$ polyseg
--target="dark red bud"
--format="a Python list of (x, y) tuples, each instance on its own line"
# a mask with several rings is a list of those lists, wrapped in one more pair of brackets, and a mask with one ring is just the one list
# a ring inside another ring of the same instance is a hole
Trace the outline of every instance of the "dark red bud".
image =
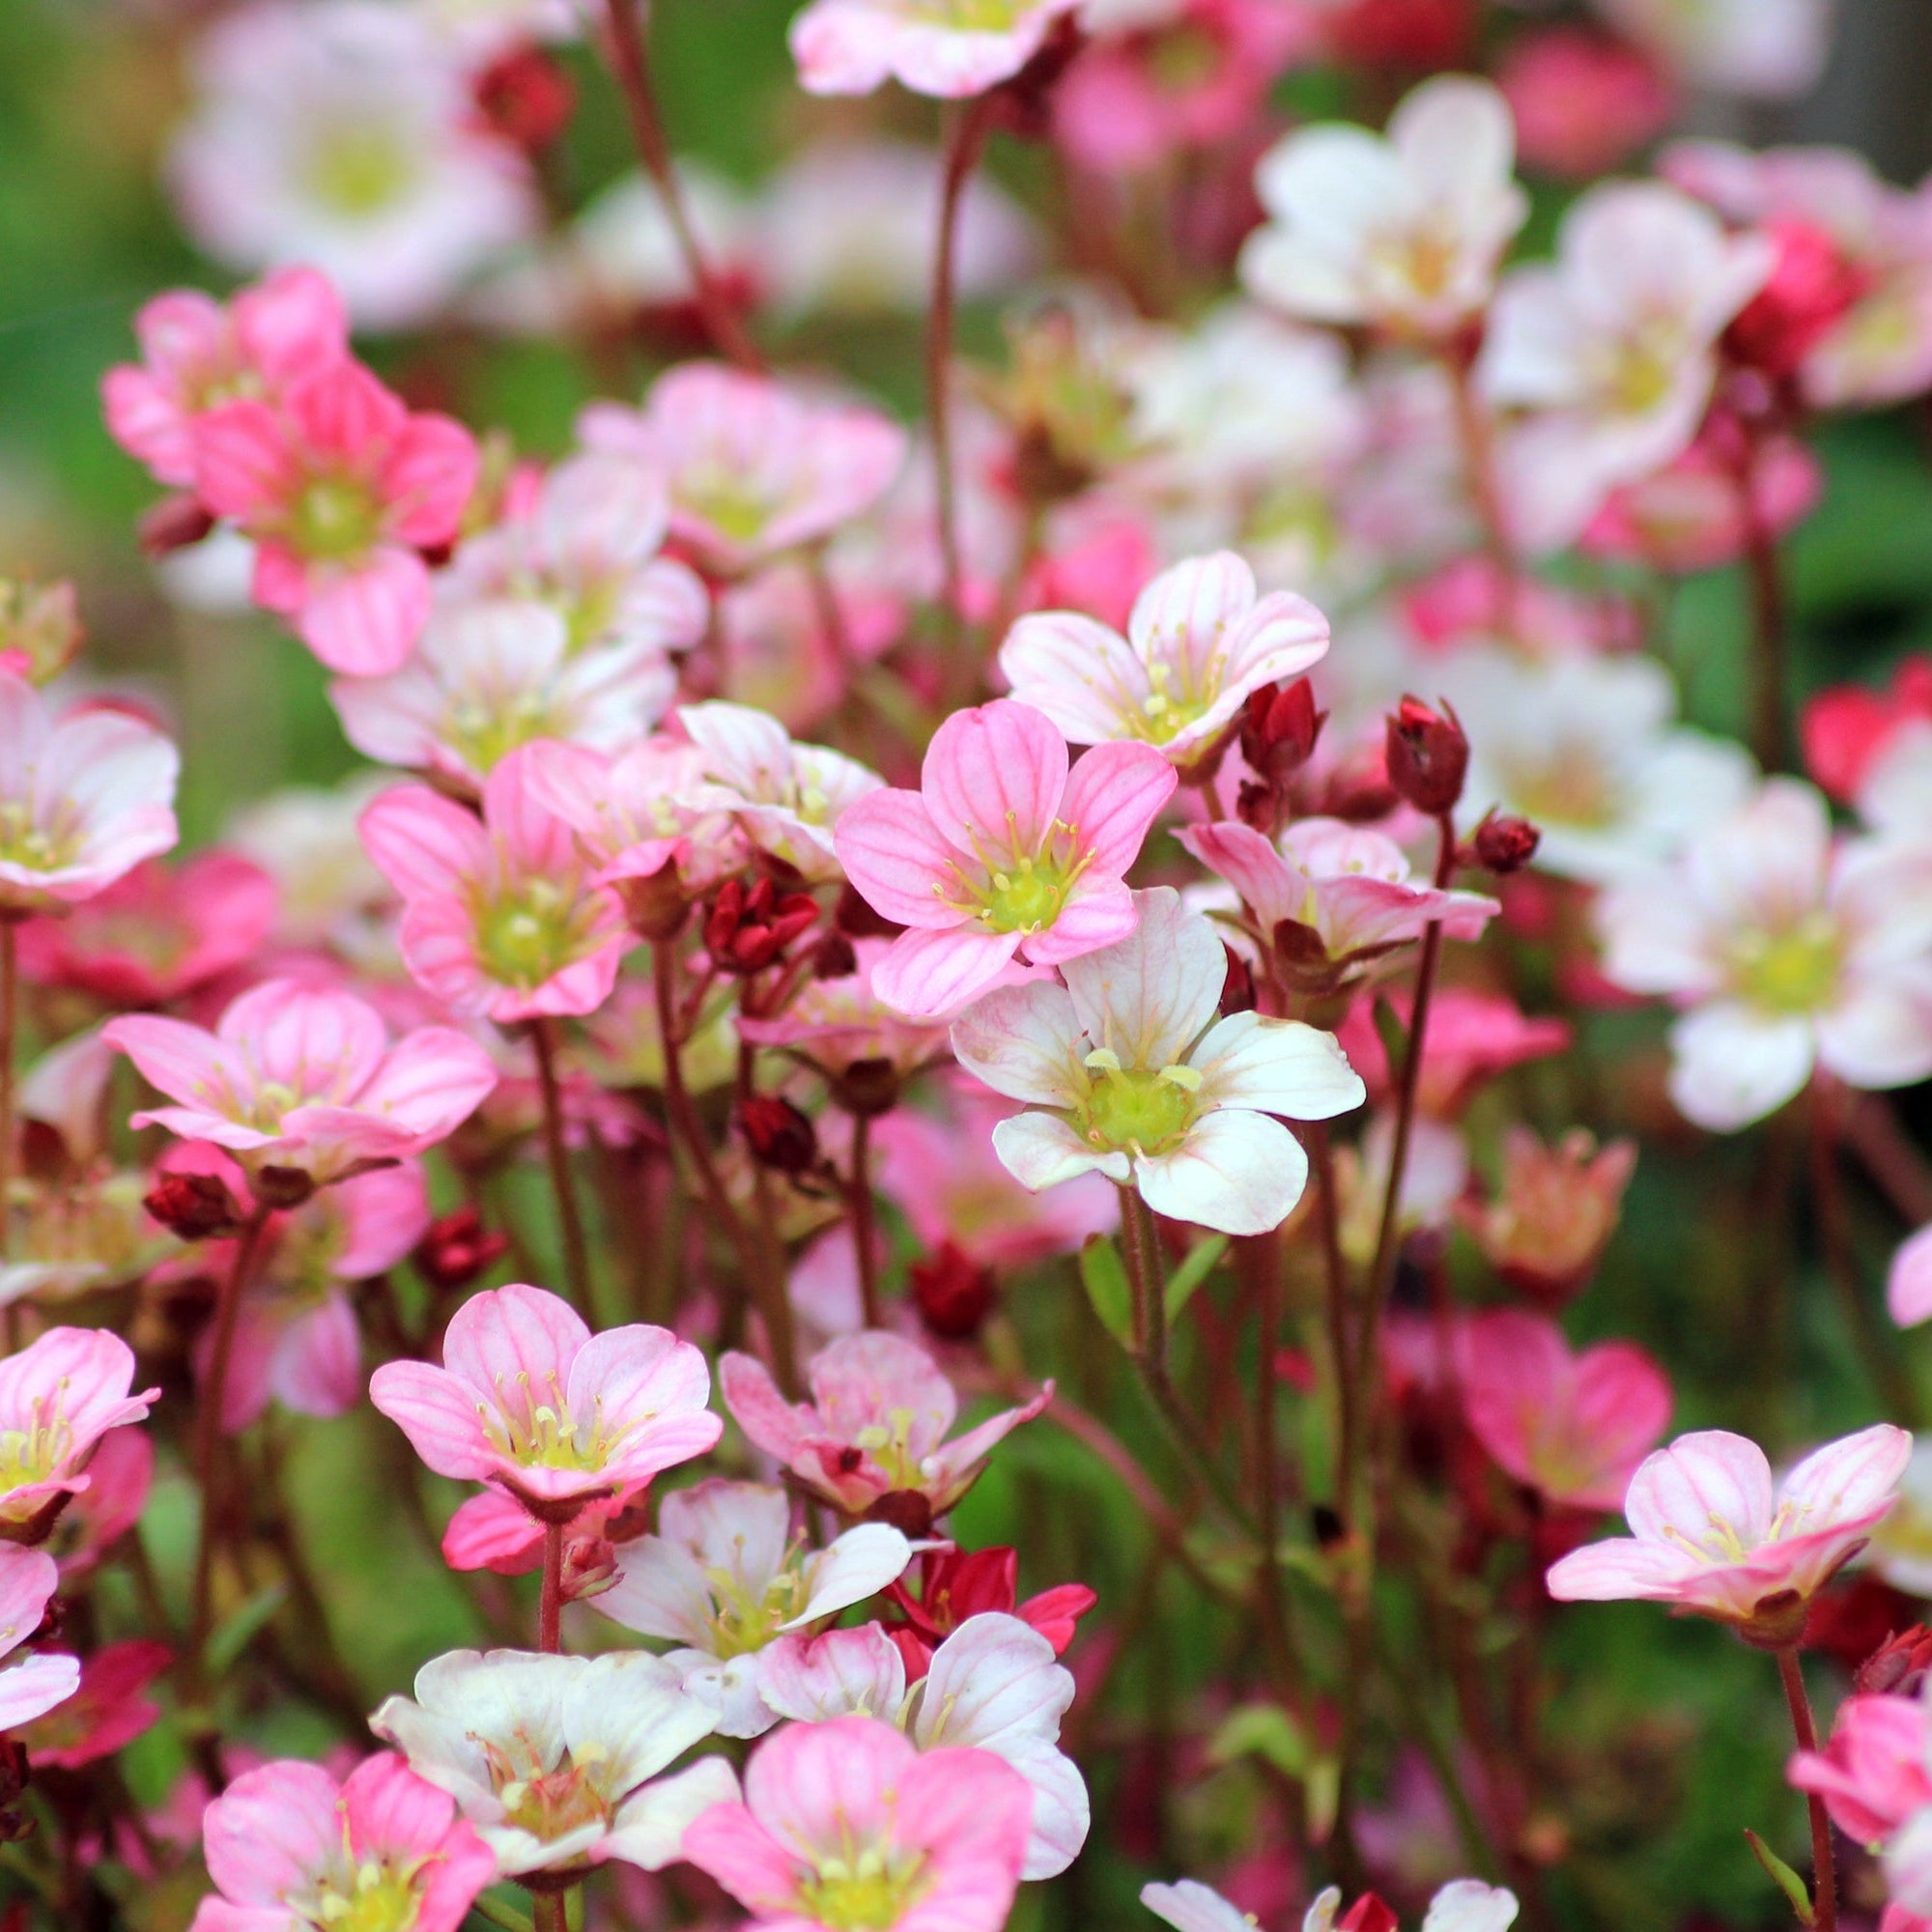
[(1223, 942), (1226, 964), (1224, 983), (1220, 1001), (1220, 1011), (1225, 1016), (1256, 1010), (1258, 1003), (1254, 976), (1249, 962)]
[(1298, 770), (1312, 754), (1327, 714), (1317, 710), (1311, 682), (1303, 676), (1283, 687), (1268, 686), (1250, 694), (1242, 718), (1239, 736), (1242, 757), (1259, 778), (1278, 784)]
[(304, 1169), (278, 1165), (265, 1165), (254, 1172), (250, 1183), (256, 1202), (263, 1208), (287, 1210), (301, 1207), (315, 1194), (317, 1185), (314, 1177)]
[(770, 878), (761, 878), (748, 891), (739, 880), (729, 880), (715, 898), (704, 923), (704, 945), (721, 971), (738, 975), (753, 975), (781, 960), (790, 944), (815, 923), (819, 913), (815, 901), (803, 893), (781, 895)]
[(633, 931), (645, 941), (654, 944), (673, 940), (686, 924), (691, 909), (676, 865), (668, 863), (653, 873), (615, 881), (613, 889)]
[(142, 1203), (150, 1216), (185, 1241), (195, 1241), (232, 1235), (239, 1229), (242, 1212), (225, 1182), (218, 1176), (187, 1173), (170, 1173), (159, 1176)]
[(432, 1223), (412, 1256), (418, 1270), (433, 1287), (445, 1292), (460, 1290), (477, 1279), (508, 1251), (507, 1236), (489, 1230), (473, 1207), (456, 1209)]
[(1399, 1921), (1394, 1912), (1373, 1892), (1364, 1894), (1356, 1900), (1337, 1922), (1337, 1932), (1399, 1932)]
[(842, 889), (834, 913), (834, 922), (838, 931), (854, 939), (862, 937), (895, 937), (902, 928), (876, 912), (848, 882)]
[(144, 511), (137, 521), (137, 538), (145, 554), (157, 560), (202, 541), (213, 530), (216, 521), (213, 512), (191, 493), (179, 493), (166, 497)]
[(1867, 1657), (1855, 1673), (1852, 1689), (1855, 1694), (1915, 1694), (1932, 1664), (1932, 1629), (1921, 1623), (1891, 1635)]
[(526, 154), (534, 155), (550, 147), (568, 126), (576, 105), (576, 89), (569, 74), (554, 57), (539, 47), (526, 45), (510, 49), (484, 68), (472, 82), (472, 97), (480, 114), (493, 131)]
[(889, 1112), (896, 1103), (901, 1086), (898, 1068), (889, 1058), (874, 1056), (854, 1061), (830, 1077), (834, 1097), (840, 1108), (855, 1117), (875, 1118)]
[(1541, 831), (1526, 819), (1518, 816), (1498, 815), (1492, 810), (1479, 824), (1472, 838), (1470, 848), (1477, 866), (1499, 876), (1512, 874), (1529, 864), (1540, 845)]
[(850, 939), (842, 932), (835, 929), (827, 932), (816, 942), (811, 954), (811, 972), (814, 979), (820, 980), (842, 979), (856, 973), (858, 964), (856, 951)]
[(997, 1282), (992, 1270), (979, 1264), (951, 1240), (946, 1240), (933, 1255), (911, 1264), (909, 1277), (913, 1299), (926, 1327), (944, 1340), (965, 1340), (976, 1334), (998, 1301)]
[(778, 1095), (752, 1094), (741, 1103), (738, 1118), (740, 1129), (754, 1159), (762, 1165), (786, 1175), (800, 1175), (814, 1165), (818, 1157), (815, 1130), (810, 1118), (791, 1102)]
[(1385, 750), (1386, 776), (1396, 794), (1419, 810), (1437, 817), (1452, 810), (1462, 796), (1469, 756), (1468, 742), (1452, 709), (1444, 702), (1439, 712), (1406, 695), (1387, 720)]

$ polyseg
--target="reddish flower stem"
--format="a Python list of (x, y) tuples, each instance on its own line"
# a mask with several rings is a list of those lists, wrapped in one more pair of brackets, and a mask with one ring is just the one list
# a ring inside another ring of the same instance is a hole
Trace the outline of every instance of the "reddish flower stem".
[(539, 1617), (538, 1648), (542, 1653), (554, 1654), (561, 1650), (560, 1622), (563, 1601), (563, 1573), (565, 1523), (553, 1521), (545, 1523), (542, 1578)]
[[(1835, 1867), (1831, 1822), (1822, 1798), (1814, 1793), (1807, 1795), (1813, 1860), (1813, 1932), (1835, 1932), (1837, 1921)], [(1781, 1682), (1799, 1750), (1816, 1751), (1817, 1739), (1797, 1648), (1789, 1647), (1776, 1652)]]
[(881, 1327), (883, 1321), (878, 1276), (875, 1226), (875, 1207), (869, 1170), (870, 1119), (866, 1115), (855, 1115), (853, 1121), (847, 1197), (850, 1225), (856, 1252), (858, 1276), (865, 1326), (869, 1329)]
[[(16, 1125), (15, 1065), (17, 1046), (17, 922), (14, 918), (0, 915), (0, 1263), (11, 1259), (11, 1246)], [(10, 1349), (15, 1342), (11, 1332), (8, 1339)]]
[(1787, 726), (1787, 630), (1784, 587), (1776, 536), (1761, 512), (1758, 482), (1764, 437), (1759, 427), (1747, 423), (1734, 476), (1744, 538), (1744, 556), (1751, 616), (1751, 749), (1767, 775), (1789, 769)]
[(540, 1015), (530, 1025), (540, 1082), (546, 1159), (552, 1189), (555, 1200), (562, 1241), (565, 1284), (570, 1300), (587, 1317), (592, 1314), (589, 1256), (566, 1143), (560, 1084), (556, 1067), (553, 1021)]

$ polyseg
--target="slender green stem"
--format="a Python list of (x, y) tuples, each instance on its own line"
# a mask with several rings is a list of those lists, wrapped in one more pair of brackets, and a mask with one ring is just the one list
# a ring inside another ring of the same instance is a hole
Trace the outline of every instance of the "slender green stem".
[[(1835, 1864), (1831, 1822), (1822, 1798), (1815, 1793), (1807, 1795), (1813, 1860), (1813, 1932), (1835, 1932), (1837, 1921)], [(1789, 1646), (1776, 1652), (1780, 1677), (1798, 1748), (1802, 1751), (1816, 1751), (1816, 1733), (1797, 1649)]]
[(589, 1254), (566, 1142), (561, 1091), (557, 1069), (553, 1021), (541, 1015), (530, 1024), (540, 1081), (546, 1159), (562, 1236), (565, 1282), (569, 1297), (586, 1317), (592, 1313)]

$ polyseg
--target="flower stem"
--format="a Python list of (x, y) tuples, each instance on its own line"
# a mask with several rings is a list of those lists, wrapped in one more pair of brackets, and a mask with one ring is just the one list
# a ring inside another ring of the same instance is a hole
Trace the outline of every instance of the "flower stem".
[[(1834, 1856), (1830, 1819), (1822, 1798), (1817, 1793), (1807, 1794), (1813, 1860), (1813, 1932), (1835, 1932), (1837, 1920)], [(1817, 1749), (1816, 1732), (1796, 1647), (1787, 1647), (1776, 1652), (1780, 1677), (1798, 1747), (1802, 1752)]]
[(557, 1209), (562, 1239), (565, 1282), (570, 1300), (586, 1316), (592, 1313), (588, 1249), (573, 1179), (565, 1137), (561, 1093), (555, 1063), (555, 1042), (551, 1019), (541, 1015), (531, 1022), (531, 1034), (539, 1074), (547, 1167)]
[(223, 1409), (240, 1308), (257, 1259), (270, 1213), (269, 1208), (257, 1205), (242, 1225), (227, 1275), (218, 1291), (208, 1375), (199, 1396), (194, 1448), (196, 1480), (202, 1501), (192, 1591), (187, 1661), (197, 1679), (202, 1674), (213, 1619), (213, 1560), (218, 1520)]
[(858, 1276), (865, 1326), (868, 1329), (881, 1327), (883, 1319), (878, 1278), (873, 1194), (869, 1172), (870, 1118), (858, 1114), (853, 1121), (849, 1177), (847, 1187), (849, 1219), (856, 1252)]
[(0, 1263), (12, 1258), (13, 1191), (16, 1134), (15, 1062), (17, 1047), (17, 922), (12, 917), (0, 916)]
[(1767, 775), (1788, 769), (1786, 716), (1787, 647), (1784, 587), (1776, 536), (1764, 518), (1759, 501), (1758, 473), (1763, 441), (1758, 430), (1747, 425), (1744, 431), (1745, 442), (1734, 474), (1744, 537), (1744, 556), (1751, 614), (1751, 749)]
[(561, 1650), (560, 1622), (563, 1600), (563, 1571), (565, 1523), (546, 1521), (544, 1532), (543, 1567), (539, 1617), (538, 1648), (544, 1654), (556, 1654)]
[(645, 169), (658, 188), (706, 328), (717, 350), (741, 369), (758, 371), (763, 361), (724, 290), (698, 238), (675, 168), (657, 101), (646, 43), (638, 17), (636, 0), (607, 0), (611, 62), (625, 103), (635, 144)]

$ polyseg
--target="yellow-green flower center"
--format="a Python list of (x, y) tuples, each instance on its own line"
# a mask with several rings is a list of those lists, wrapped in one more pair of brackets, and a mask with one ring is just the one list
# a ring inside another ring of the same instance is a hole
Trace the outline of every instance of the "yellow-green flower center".
[(708, 1649), (723, 1662), (764, 1649), (783, 1626), (803, 1611), (809, 1595), (805, 1577), (789, 1562), (758, 1594), (748, 1590), (738, 1578), (723, 1569), (706, 1572), (716, 1605), (709, 1622), (712, 1637)]
[(304, 487), (294, 508), (289, 528), (293, 547), (306, 559), (323, 562), (348, 562), (365, 556), (381, 535), (381, 513), (368, 485), (353, 477), (335, 473), (313, 477)]
[(416, 172), (411, 151), (394, 128), (375, 122), (332, 126), (310, 152), (305, 181), (311, 195), (332, 213), (353, 218), (374, 217), (396, 203), (408, 190)]
[(0, 1496), (50, 1478), (71, 1454), (73, 1443), (72, 1429), (65, 1414), (65, 1398), (69, 1384), (64, 1377), (49, 1403), (45, 1396), (35, 1396), (29, 1406), (32, 1419), (26, 1429), (0, 1430)]
[(1094, 1148), (1152, 1156), (1169, 1151), (1181, 1140), (1195, 1117), (1201, 1075), (1192, 1067), (1177, 1064), (1157, 1069), (1122, 1066), (1112, 1049), (1099, 1049), (1086, 1056), (1086, 1067), (1097, 1074), (1081, 1108), (1078, 1126)]
[(417, 1922), (419, 1896), (412, 1870), (395, 1870), (373, 1861), (357, 1866), (346, 1887), (332, 1882), (321, 1888), (306, 1915), (321, 1932), (411, 1932)]
[(1006, 33), (1013, 28), (1019, 15), (1021, 0), (910, 0), (907, 10), (916, 17), (945, 28), (964, 32)]
[(814, 1875), (800, 1884), (798, 1901), (802, 1914), (838, 1932), (883, 1932), (896, 1923), (928, 1888), (923, 1857), (916, 1854), (910, 1862), (898, 1862), (877, 1848), (867, 1848), (845, 1859), (822, 1859)]
[(505, 1809), (506, 1822), (548, 1844), (589, 1825), (607, 1825), (614, 1809), (604, 1787), (609, 1776), (609, 1753), (600, 1746), (585, 1743), (574, 1752), (566, 1750), (555, 1767), (542, 1772), (532, 1765), (527, 1776), (521, 1776), (498, 1747), (486, 1746), (498, 1797)]
[(445, 725), (447, 741), (472, 771), (485, 776), (512, 752), (535, 739), (569, 735), (547, 693), (532, 690), (507, 694), (495, 693), (460, 700), (450, 707)]
[(37, 816), (32, 803), (20, 800), (0, 801), (0, 861), (37, 871), (54, 871), (72, 862), (81, 843), (81, 829), (71, 810), (58, 810), (44, 821)]
[(540, 1401), (526, 1371), (516, 1376), (513, 1389), (505, 1389), (503, 1377), (497, 1378), (497, 1406), (479, 1402), (476, 1407), (486, 1435), (497, 1451), (523, 1466), (587, 1472), (601, 1470), (627, 1430), (607, 1434), (601, 1395), (594, 1399), (591, 1416), (582, 1421), (573, 1415), (556, 1377), (550, 1376)]
[(473, 910), (478, 955), (488, 976), (500, 983), (526, 990), (534, 988), (581, 956), (590, 932), (593, 911), (570, 882), (539, 877), (518, 881), (513, 888), (481, 900)]
[(746, 544), (755, 541), (772, 522), (777, 506), (745, 475), (720, 467), (690, 471), (678, 478), (675, 493), (679, 508), (706, 523), (731, 542)]
[(1831, 1002), (1842, 968), (1842, 938), (1830, 916), (1820, 911), (1781, 932), (1748, 934), (1739, 943), (1732, 959), (1733, 983), (1739, 996), (1761, 1012), (1777, 1016), (1812, 1013)]

